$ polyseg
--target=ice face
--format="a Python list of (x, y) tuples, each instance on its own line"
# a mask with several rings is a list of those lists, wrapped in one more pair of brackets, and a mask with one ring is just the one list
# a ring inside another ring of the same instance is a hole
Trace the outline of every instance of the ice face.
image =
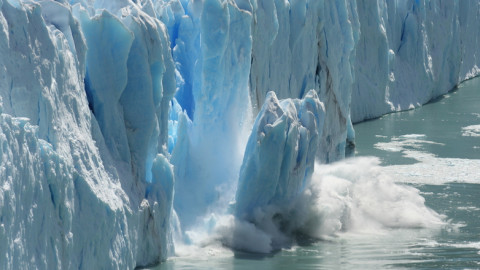
[(323, 136), (321, 140), (318, 155), (323, 162), (332, 162), (343, 158), (345, 151), (345, 142), (347, 138), (347, 126), (349, 121), (351, 85), (353, 83), (352, 64), (355, 55), (354, 48), (359, 34), (357, 13), (354, 2), (308, 1), (269, 1), (252, 1), (254, 20), (252, 58), (250, 77), (250, 94), (254, 108), (258, 108), (262, 105), (267, 92), (273, 90), (280, 99), (289, 98), (303, 98), (310, 89), (315, 89), (326, 108), (326, 115)]
[(105, 138), (108, 138), (106, 142), (113, 157), (120, 160), (130, 163), (130, 151), (125, 127), (122, 107), (120, 103), (120, 98), (127, 84), (128, 70), (127, 65), (128, 55), (135, 35), (127, 29), (115, 16), (111, 15), (108, 11), (104, 11), (99, 15), (91, 19), (86, 10), (76, 6), (75, 11), (76, 17), (78, 18), (83, 31), (88, 48), (86, 59), (87, 68), (85, 79), (85, 89), (91, 109), (97, 120)]
[(478, 17), (473, 13), (479, 10), (479, 3), (474, 1), (449, 2), (441, 3), (433, 1), (406, 1), (400, 2), (378, 1), (358, 1), (357, 6), (360, 22), (361, 36), (356, 48), (355, 79), (352, 96), (351, 115), (354, 122), (376, 117), (391, 111), (407, 110), (419, 106), (436, 97), (452, 89), (460, 82), (478, 74), (478, 48), (477, 44), (478, 29), (472, 27)]
[[(417, 106), (449, 90), (459, 82), (478, 74), (479, 36), (478, 17), (479, 3), (474, 1), (445, 2), (423, 1), (362, 1), (207, 0), (201, 1), (175, 0), (102, 0), (38, 1), (0, 0), (0, 96), (2, 101), (0, 121), (0, 238), (1, 268), (51, 268), (122, 269), (148, 265), (165, 259), (173, 250), (171, 226), (180, 231), (191, 228), (205, 214), (227, 211), (229, 201), (236, 197), (235, 214), (244, 231), (270, 239), (251, 223), (253, 212), (297, 200), (305, 193), (304, 184), (313, 172), (313, 162), (329, 163), (343, 158), (355, 135), (351, 122)], [(267, 245), (258, 250), (265, 251), (271, 246)]]
[(294, 199), (302, 190), (312, 174), (316, 153), (323, 130), (325, 113), (323, 105), (319, 100), (315, 91), (311, 89), (302, 100), (294, 100), (288, 99), (279, 101), (274, 92), (269, 92), (256, 120), (246, 148), (244, 159), (240, 174), (236, 196), (235, 215), (241, 219), (250, 221), (254, 221), (255, 211), (260, 211), (264, 207), (278, 205), (280, 207)]
[[(135, 37), (145, 40), (144, 36), (131, 32), (121, 21), (106, 13), (92, 18), (80, 12), (75, 20), (69, 4), (50, 1), (31, 3), (1, 1), (0, 61), (1, 75), (0, 92), (3, 102), (1, 123), (2, 145), (0, 203), (0, 223), (3, 254), (0, 264), (4, 269), (21, 268), (53, 269), (76, 268), (97, 268), (120, 269), (153, 263), (165, 258), (172, 247), (169, 237), (169, 220), (172, 202), (173, 174), (168, 161), (159, 151), (167, 140), (168, 104), (175, 90), (175, 84), (168, 86), (168, 76), (174, 84), (173, 62), (166, 59), (164, 67), (157, 63), (171, 56), (165, 31), (158, 21), (148, 34), (163, 41), (151, 44), (159, 56), (143, 54), (142, 58), (147, 63), (151, 61), (154, 72), (150, 90), (143, 90), (156, 98), (145, 98), (146, 105), (137, 108), (154, 111), (149, 121), (141, 122), (145, 117), (141, 114), (119, 112), (119, 98), (128, 88), (123, 76), (128, 68), (119, 55), (129, 55)], [(140, 124), (131, 138), (132, 129), (126, 130), (125, 119)], [(99, 34), (99, 28), (107, 29), (112, 35)], [(147, 17), (136, 17), (139, 23), (148, 21)], [(128, 151), (131, 145), (135, 147), (134, 155)], [(90, 39), (101, 41), (99, 48)], [(149, 134), (153, 135), (149, 141), (142, 141)], [(153, 176), (147, 181), (148, 171)], [(113, 63), (113, 58), (118, 59), (120, 63)], [(129, 74), (136, 70), (132, 65)], [(142, 86), (143, 77), (138, 82)], [(125, 101), (122, 106), (130, 105)]]

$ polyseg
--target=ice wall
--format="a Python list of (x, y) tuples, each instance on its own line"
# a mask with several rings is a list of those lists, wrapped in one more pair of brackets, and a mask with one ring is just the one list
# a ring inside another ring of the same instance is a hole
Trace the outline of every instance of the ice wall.
[(361, 35), (356, 49), (355, 78), (352, 95), (351, 116), (354, 122), (379, 116), (388, 112), (413, 109), (454, 88), (461, 81), (478, 75), (479, 32), (477, 24), (480, 5), (479, 1), (412, 1), (357, 1)]
[(252, 63), (249, 83), (250, 87), (250, 94), (254, 108), (260, 108), (268, 91), (275, 91), (280, 99), (287, 98), (302, 98), (311, 89), (316, 89), (320, 99), (325, 105), (326, 113), (324, 129), (319, 148), (318, 155), (322, 162), (331, 162), (341, 159), (345, 156), (345, 150), (348, 128), (351, 124), (349, 120), (351, 88), (354, 79), (353, 72), (353, 65), (355, 57), (355, 47), (359, 34), (359, 24), (355, 1), (290, 1), (268, 0), (266, 1), (252, 1), (254, 21), (253, 35)]
[(169, 222), (173, 190), (173, 169), (161, 150), (167, 139), (166, 127), (169, 100), (175, 91), (173, 65), (165, 29), (159, 21), (154, 21), (139, 10), (131, 10), (130, 16), (123, 16), (124, 22), (105, 11), (93, 17), (77, 5), (77, 19), (72, 16), (72, 8), (69, 4), (50, 1), (28, 2), (0, 1), (0, 95), (3, 102), (0, 123), (1, 156), (0, 165), (0, 234), (1, 244), (0, 268), (6, 269), (123, 269), (155, 263), (165, 258), (172, 248), (169, 238)]

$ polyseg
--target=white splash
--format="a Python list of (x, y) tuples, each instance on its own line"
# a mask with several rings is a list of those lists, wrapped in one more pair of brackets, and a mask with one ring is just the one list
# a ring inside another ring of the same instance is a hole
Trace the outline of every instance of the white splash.
[(209, 215), (192, 230), (186, 233), (186, 246), (177, 245), (177, 256), (190, 256), (194, 253), (201, 256), (218, 256), (218, 251), (227, 257), (233, 253), (224, 246), (237, 250), (260, 253), (268, 253), (278, 249), (291, 247), (299, 236), (314, 239), (331, 239), (346, 233), (383, 234), (393, 228), (436, 228), (445, 224), (444, 217), (425, 206), (424, 199), (416, 188), (401, 184), (397, 184), (381, 166), (378, 158), (370, 157), (354, 158), (328, 165), (316, 165), (312, 179), (295, 199), (286, 205), (272, 205), (268, 207), (256, 209), (253, 223), (238, 220), (232, 215)]

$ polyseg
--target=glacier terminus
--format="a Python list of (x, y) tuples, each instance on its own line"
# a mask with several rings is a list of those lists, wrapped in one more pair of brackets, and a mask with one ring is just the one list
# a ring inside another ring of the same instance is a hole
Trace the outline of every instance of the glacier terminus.
[[(294, 244), (298, 235), (317, 239), (355, 226), (358, 216), (348, 216), (351, 205), (361, 207), (361, 197), (352, 194), (350, 205), (347, 201), (347, 190), (361, 189), (367, 179), (381, 177), (376, 170), (377, 160), (368, 158), (357, 161), (369, 169), (360, 173), (343, 164), (325, 166), (350, 156), (356, 140), (353, 124), (392, 112), (413, 109), (449, 91), (462, 82), (480, 74), (480, 2), (472, 0), (452, 1), (421, 0), (16, 0), (0, 0), (0, 269), (130, 269), (155, 265), (174, 255), (177, 247), (217, 241), (231, 249), (267, 253)], [(431, 226), (442, 223), (442, 216), (425, 207), (417, 192), (391, 183), (396, 192), (412, 199), (418, 219), (406, 221), (402, 213), (389, 213), (405, 227)], [(370, 214), (370, 221), (380, 226), (396, 227), (376, 214)], [(327, 193), (325, 184), (336, 191), (338, 196)], [(359, 182), (352, 181), (349, 174), (358, 176)], [(326, 210), (327, 202), (337, 201)]]

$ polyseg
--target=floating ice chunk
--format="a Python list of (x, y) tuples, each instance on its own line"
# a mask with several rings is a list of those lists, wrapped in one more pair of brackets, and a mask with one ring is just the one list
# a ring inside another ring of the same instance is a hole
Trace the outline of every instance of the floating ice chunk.
[[(426, 140), (426, 135), (422, 134), (407, 134), (397, 137), (393, 137), (390, 142), (379, 142), (373, 145), (376, 148), (384, 151), (393, 152), (402, 152), (404, 155), (413, 157), (415, 159), (419, 159), (411, 156), (412, 152), (411, 149), (417, 150), (417, 153), (427, 145), (443, 145), (442, 143), (438, 143), (433, 141)], [(431, 155), (428, 153), (422, 153), (426, 155)]]
[(480, 137), (480, 125), (470, 125), (472, 126), (463, 127), (462, 130), (462, 136)]

